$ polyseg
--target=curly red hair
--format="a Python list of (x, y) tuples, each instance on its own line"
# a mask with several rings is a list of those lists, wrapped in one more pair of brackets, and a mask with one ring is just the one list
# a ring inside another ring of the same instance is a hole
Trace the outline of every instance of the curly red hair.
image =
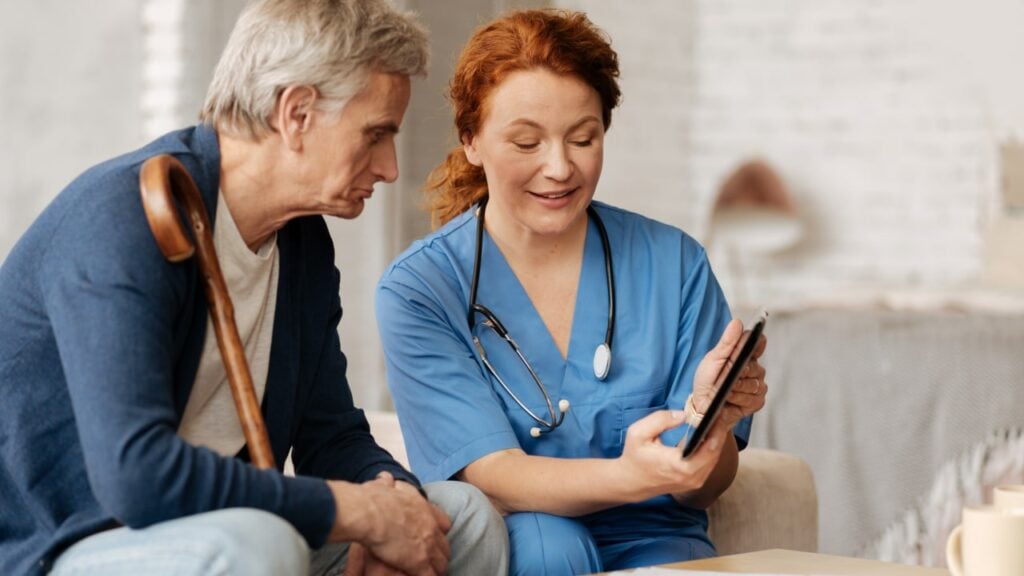
[[(545, 9), (512, 12), (483, 26), (474, 33), (462, 51), (449, 86), (449, 98), (453, 107), (455, 126), (461, 142), (478, 131), (486, 115), (489, 95), (510, 73), (543, 67), (557, 74), (575, 76), (593, 88), (601, 99), (603, 124), (606, 130), (610, 125), (612, 111), (620, 101), (618, 58), (606, 35), (581, 12)], [(425, 188), (434, 226), (442, 225), (486, 196), (488, 192), (483, 168), (470, 164), (461, 145), (452, 150), (444, 161), (432, 171)]]

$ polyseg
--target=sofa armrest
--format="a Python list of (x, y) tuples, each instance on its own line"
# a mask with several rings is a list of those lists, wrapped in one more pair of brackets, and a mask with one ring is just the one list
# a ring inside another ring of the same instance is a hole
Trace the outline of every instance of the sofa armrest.
[(812, 472), (808, 464), (797, 456), (773, 450), (749, 448), (740, 453), (739, 469), (732, 485), (709, 509), (710, 525), (709, 534), (718, 551), (722, 555), (776, 548), (813, 552), (817, 552), (818, 514), (816, 490)]
[(372, 434), (377, 444), (389, 452), (395, 460), (408, 469), (410, 468), (397, 413), (390, 411), (379, 411), (365, 410), (365, 414)]

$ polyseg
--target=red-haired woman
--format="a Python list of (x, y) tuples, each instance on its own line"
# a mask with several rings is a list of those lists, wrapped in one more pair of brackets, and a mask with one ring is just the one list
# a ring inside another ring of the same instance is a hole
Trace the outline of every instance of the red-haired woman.
[(450, 87), (460, 144), (436, 170), (430, 183), (433, 215), (441, 228), (406, 251), (386, 272), (377, 291), (377, 313), (386, 355), (389, 380), (414, 471), (426, 481), (461, 479), (478, 486), (505, 516), (510, 538), (512, 573), (535, 574), (586, 573), (714, 555), (704, 510), (734, 480), (738, 452), (746, 443), (751, 415), (765, 404), (764, 368), (751, 361), (704, 445), (686, 460), (677, 445), (711, 400), (716, 377), (740, 336), (701, 246), (679, 229), (593, 200), (602, 167), (604, 137), (619, 97), (617, 56), (604, 35), (581, 13), (538, 10), (512, 13), (479, 29), (464, 48)]

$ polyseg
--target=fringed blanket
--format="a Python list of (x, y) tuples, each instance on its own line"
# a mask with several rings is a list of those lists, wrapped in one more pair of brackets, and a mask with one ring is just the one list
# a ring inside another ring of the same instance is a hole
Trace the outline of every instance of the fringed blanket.
[(904, 514), (902, 518), (886, 529), (878, 539), (864, 548), (857, 556), (887, 561), (928, 566), (945, 566), (945, 548), (948, 535), (961, 522), (961, 507), (991, 502), (992, 488), (1002, 484), (1024, 484), (1024, 428), (996, 431), (979, 444), (941, 468), (931, 488), (915, 507)]

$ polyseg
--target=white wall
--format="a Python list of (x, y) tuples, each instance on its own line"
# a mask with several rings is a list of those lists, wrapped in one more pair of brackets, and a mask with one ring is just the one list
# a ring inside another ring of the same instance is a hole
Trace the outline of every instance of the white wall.
[(655, 0), (638, 5), (605, 0), (565, 0), (559, 4), (583, 9), (610, 34), (621, 57), (624, 103), (612, 126), (600, 197), (674, 223), (705, 240), (708, 236), (708, 215), (719, 184), (741, 161), (753, 157), (765, 158), (783, 174), (802, 209), (808, 234), (800, 245), (778, 256), (746, 257), (738, 265), (744, 277), (736, 277), (719, 246), (709, 247), (721, 280), (740, 305), (761, 301), (795, 304), (896, 290), (943, 291), (984, 284), (987, 253), (1024, 262), (1024, 247), (985, 244), (997, 222), (1020, 231), (1022, 217), (1004, 213), (999, 198), (999, 144), (1024, 135), (1024, 77), (1018, 71), (1024, 52), (1024, 4), (1018, 1), (896, 0)]
[(1, 0), (0, 5), (0, 126), (4, 132), (0, 142), (0, 262), (46, 204), (72, 179), (89, 165), (137, 146), (142, 142), (140, 99), (141, 37), (137, 4), (134, 0), (108, 0), (100, 11), (87, 3), (46, 0), (31, 2)]
[[(741, 261), (742, 279), (731, 273), (723, 252), (712, 245), (712, 259), (726, 288), (740, 307), (749, 301), (800, 303), (901, 289), (917, 293), (985, 283), (998, 268), (1003, 287), (1024, 294), (1023, 218), (1001, 207), (998, 144), (1013, 137), (1024, 140), (1024, 77), (1015, 69), (1024, 53), (1024, 35), (1016, 34), (1024, 15), (1020, 0), (981, 0), (968, 4), (952, 0), (647, 0), (641, 4), (606, 0), (562, 0), (559, 5), (583, 9), (610, 34), (621, 59), (624, 101), (613, 122), (599, 198), (675, 223), (702, 239), (707, 238), (707, 217), (716, 187), (729, 170), (752, 154), (769, 159), (790, 183), (804, 213), (808, 233), (802, 245), (784, 254)], [(152, 133), (194, 121), (211, 70), (242, 0), (108, 0), (100, 11), (75, 2), (0, 0), (0, 159), (0, 262), (37, 214), (68, 181), (94, 163), (141, 145)], [(419, 210), (421, 181), (452, 144), (450, 114), (442, 94), (456, 53), (474, 26), (503, 9), (544, 3), (530, 0), (406, 0), (432, 31), (434, 54), (430, 78), (417, 81), (400, 143), (401, 178), (395, 186), (380, 188), (360, 219), (329, 224), (336, 239), (345, 314), (340, 331), (357, 400), (371, 407), (387, 406), (381, 354), (372, 309), (373, 286), (391, 257), (428, 229), (426, 215)], [(153, 72), (152, 63), (173, 62)]]

